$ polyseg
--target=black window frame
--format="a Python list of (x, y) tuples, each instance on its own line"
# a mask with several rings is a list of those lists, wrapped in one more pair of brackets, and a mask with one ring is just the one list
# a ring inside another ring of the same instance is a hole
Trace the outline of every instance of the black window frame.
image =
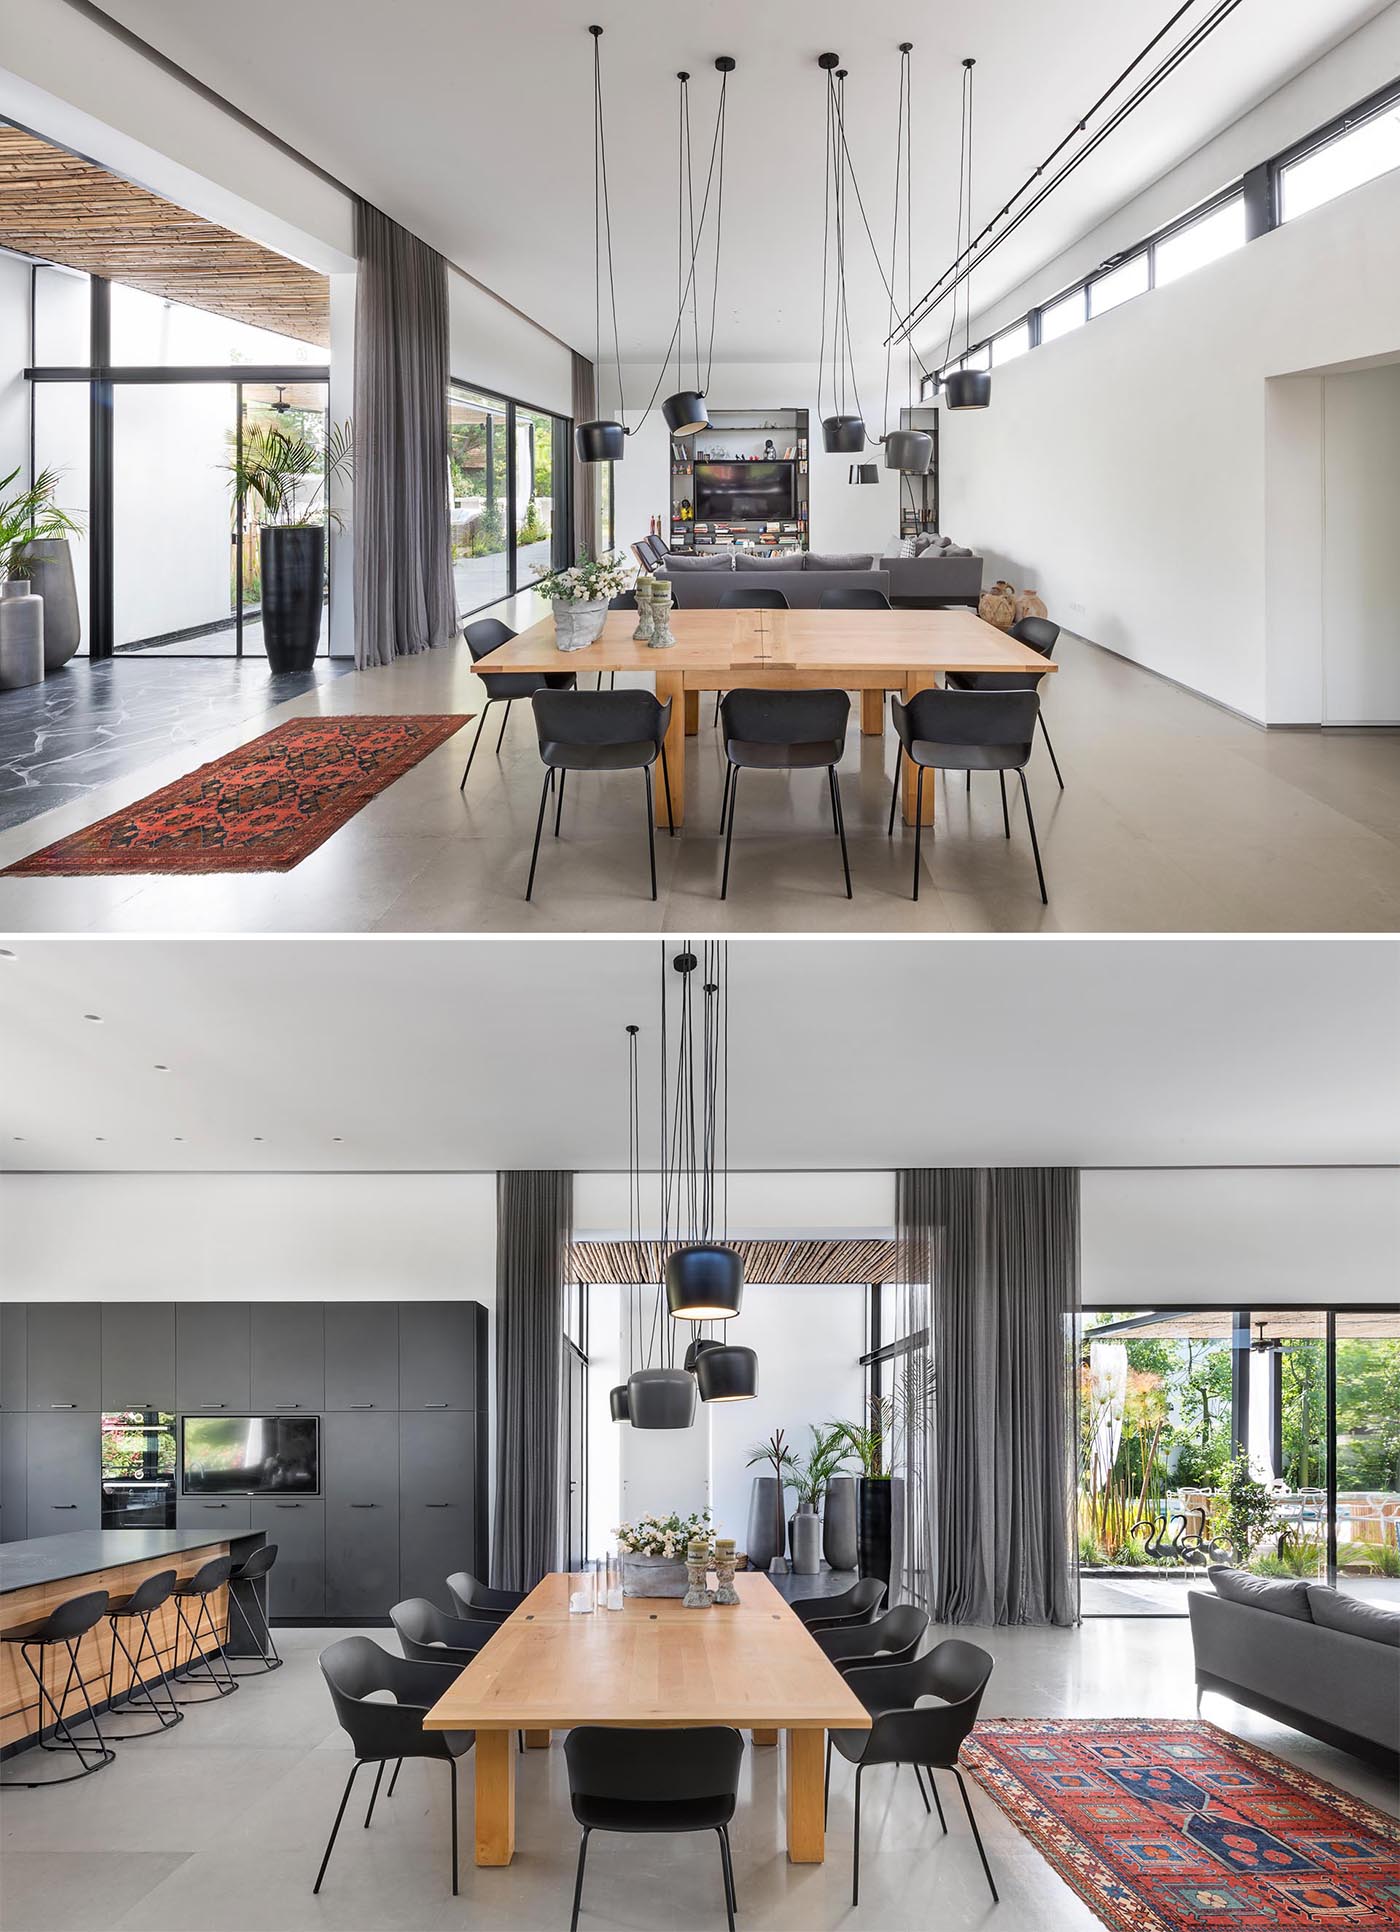
[(518, 503), (515, 455), (517, 412), (550, 418), (552, 459), (554, 466), (551, 569), (566, 567), (576, 559), (573, 535), (572, 418), (544, 406), (505, 393), (498, 388), (455, 375), (449, 375), (449, 392), (459, 390), (481, 399), (505, 404), (506, 468), (506, 589), (478, 604), (458, 611), (458, 619), (467, 619), (533, 586), (519, 583), (517, 551)]

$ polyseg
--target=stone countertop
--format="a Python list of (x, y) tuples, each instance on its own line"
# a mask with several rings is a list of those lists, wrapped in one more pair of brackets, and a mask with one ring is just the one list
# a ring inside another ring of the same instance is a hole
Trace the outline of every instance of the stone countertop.
[(131, 1529), (75, 1531), (0, 1544), (0, 1594), (46, 1585), (163, 1556), (175, 1556), (231, 1539), (211, 1536), (207, 1530)]

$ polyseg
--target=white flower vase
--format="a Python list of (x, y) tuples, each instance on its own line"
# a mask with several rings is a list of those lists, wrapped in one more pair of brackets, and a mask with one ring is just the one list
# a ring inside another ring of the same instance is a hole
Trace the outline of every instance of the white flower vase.
[(585, 601), (550, 600), (555, 627), (557, 648), (564, 652), (580, 650), (594, 642), (601, 632), (609, 609), (609, 599), (603, 598)]

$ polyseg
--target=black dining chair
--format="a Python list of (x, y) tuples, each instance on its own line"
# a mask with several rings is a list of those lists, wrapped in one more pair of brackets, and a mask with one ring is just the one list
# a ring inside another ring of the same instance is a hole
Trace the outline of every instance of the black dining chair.
[[(143, 1579), (131, 1593), (111, 1600), (107, 1612), (112, 1641), (108, 1669), (108, 1734), (119, 1740), (157, 1734), (182, 1722), (184, 1714), (175, 1702), (166, 1670), (160, 1659), (150, 1628), (153, 1615), (172, 1599), (178, 1579), (175, 1569), (166, 1569)], [(116, 1683), (118, 1650), (125, 1662), (129, 1679), (118, 1703)], [(144, 1719), (140, 1729), (124, 1731), (111, 1729), (114, 1720), (130, 1715)], [(143, 1659), (149, 1662), (148, 1674), (142, 1675)], [(134, 1637), (134, 1654), (127, 1640)]]
[[(949, 672), (944, 681), (951, 688), (981, 690), (1037, 690), (1044, 674), (1031, 671), (1014, 672)], [(1047, 618), (1028, 617), (1013, 623), (1008, 634), (1036, 651), (1046, 659), (1052, 658), (1062, 627)], [(1042, 710), (1037, 713), (1038, 726), (1044, 738), (1060, 789), (1064, 790), (1064, 783)], [(966, 780), (970, 791), (971, 772)]]
[[(489, 709), (494, 703), (504, 703), (505, 707), (496, 749), (500, 753), (513, 699), (531, 696), (539, 690), (573, 690), (577, 684), (575, 672), (542, 673), (531, 672), (483, 672), (477, 674), (486, 690), (487, 697), (458, 790), (464, 790)], [(474, 662), (479, 660), (518, 634), (498, 619), (486, 618), (466, 625), (463, 635)]]
[(465, 1668), (499, 1629), (498, 1622), (453, 1617), (427, 1600), (419, 1598), (404, 1600), (391, 1607), (389, 1615), (405, 1657), (411, 1660), (427, 1662), (451, 1662), (458, 1671)]
[(760, 689), (728, 690), (720, 704), (726, 767), (720, 829), (726, 833), (721, 898), (726, 899), (740, 770), (826, 769), (834, 830), (840, 844), (847, 899), (853, 897), (837, 767), (844, 750), (850, 700), (845, 692), (825, 690), (797, 691)]
[[(341, 1727), (350, 1739), (355, 1756), (313, 1889), (319, 1893), (355, 1779), (363, 1764), (379, 1766), (363, 1826), (368, 1830), (387, 1763), (395, 1762), (394, 1783), (405, 1758), (446, 1760), (450, 1774), (452, 1893), (458, 1895), (458, 1818), (456, 1762), (475, 1742), (475, 1732), (425, 1732), (422, 1717), (452, 1686), (459, 1672), (454, 1664), (416, 1662), (395, 1657), (364, 1635), (353, 1635), (332, 1644), (320, 1654), (320, 1663)], [(376, 1693), (389, 1693), (394, 1702), (373, 1701)]]
[(611, 772), (641, 769), (645, 780), (646, 812), (652, 900), (656, 900), (655, 827), (652, 766), (660, 759), (666, 796), (669, 834), (674, 835), (665, 739), (671, 715), (671, 701), (659, 702), (651, 692), (636, 690), (582, 692), (537, 691), (532, 699), (542, 762), (545, 769), (526, 894), (527, 902), (532, 898), (545, 811), (551, 789), (558, 780), (554, 833), (559, 837), (565, 781), (569, 771)]
[(723, 591), (718, 607), (726, 609), (783, 611), (791, 608), (786, 595), (780, 589), (763, 587), (735, 587)]
[(792, 1599), (789, 1607), (810, 1631), (819, 1628), (833, 1629), (838, 1627), (871, 1623), (884, 1601), (887, 1593), (887, 1585), (877, 1577), (860, 1578), (851, 1588), (835, 1596)]
[(717, 1726), (678, 1730), (628, 1729), (585, 1725), (571, 1731), (564, 1744), (573, 1813), (582, 1829), (570, 1932), (577, 1932), (589, 1839), (594, 1830), (634, 1834), (716, 1832), (720, 1846), (728, 1929), (733, 1932), (737, 1907), (728, 1826), (734, 1816), (743, 1746), (738, 1730)]
[(502, 1621), (523, 1603), (527, 1593), (489, 1588), (464, 1569), (446, 1578), (446, 1587), (458, 1616), (483, 1621)]
[(871, 1662), (896, 1663), (911, 1661), (915, 1656), (930, 1622), (927, 1612), (915, 1605), (905, 1603), (866, 1623), (808, 1626), (818, 1646), (841, 1673)]
[(824, 610), (845, 610), (849, 611), (890, 610), (892, 606), (889, 598), (884, 592), (872, 587), (854, 586), (829, 588), (822, 591), (817, 608)]
[[(845, 1679), (875, 1720), (869, 1730), (837, 1730), (828, 1733), (825, 1800), (828, 1804), (832, 1747), (855, 1767), (852, 1907), (858, 1906), (859, 1886), (861, 1781), (864, 1770), (877, 1763), (909, 1764), (926, 1771), (943, 1830), (948, 1830), (933, 1772), (950, 1771), (955, 1775), (994, 1903), (998, 1896), (958, 1760), (961, 1746), (973, 1728), (983, 1694), (993, 1668), (993, 1658), (978, 1646), (951, 1638), (937, 1645), (926, 1657), (902, 1664), (871, 1663), (848, 1671)], [(916, 1706), (920, 1697), (941, 1698), (939, 1706)]]
[[(1039, 699), (1033, 690), (990, 692), (930, 688), (915, 694), (907, 704), (894, 697), (892, 711), (901, 754), (917, 766), (913, 899), (918, 900), (924, 774), (927, 770), (996, 771), (1000, 781), (1005, 837), (1011, 838), (1005, 783), (1006, 772), (1013, 769), (1019, 776), (1042, 903), (1049, 904), (1025, 773), (1032, 749)], [(888, 830), (892, 836), (901, 774), (901, 757), (896, 758)]]
[[(40, 1789), (49, 1784), (62, 1784), (89, 1776), (113, 1762), (116, 1754), (106, 1743), (84, 1679), (80, 1650), (82, 1640), (109, 1612), (109, 1594), (103, 1589), (66, 1599), (44, 1617), (0, 1631), (0, 1643), (17, 1646), (21, 1660), (36, 1684), (35, 1741), (41, 1751), (72, 1754), (81, 1768), (58, 1777), (39, 1780), (6, 1778), (0, 1781), (0, 1788)], [(46, 1676), (49, 1652), (62, 1650), (67, 1666), (62, 1690), (55, 1699)], [(66, 1710), (73, 1693), (82, 1699), (83, 1710), (69, 1717)], [(91, 1740), (75, 1736), (73, 1726), (90, 1724)]]

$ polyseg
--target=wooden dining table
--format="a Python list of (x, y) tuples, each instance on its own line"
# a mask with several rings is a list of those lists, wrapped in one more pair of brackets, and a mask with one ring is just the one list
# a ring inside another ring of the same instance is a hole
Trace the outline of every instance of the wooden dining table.
[(761, 1573), (743, 1571), (735, 1578), (739, 1604), (686, 1609), (678, 1598), (627, 1597), (621, 1610), (569, 1611), (571, 1591), (592, 1589), (591, 1578), (548, 1575), (498, 1629), (423, 1720), (425, 1730), (475, 1732), (475, 1859), (483, 1867), (510, 1864), (515, 1849), (515, 1731), (524, 1730), (527, 1746), (548, 1747), (552, 1732), (582, 1725), (661, 1729), (725, 1724), (750, 1731), (757, 1746), (777, 1746), (779, 1732), (785, 1734), (787, 1855), (795, 1863), (820, 1863), (824, 1856), (824, 1742), (827, 1729), (869, 1729), (869, 1714), (790, 1607)]
[[(573, 670), (582, 681), (593, 673), (640, 672), (654, 676), (657, 698), (673, 700), (665, 744), (672, 825), (684, 824), (688, 796), (686, 737), (697, 732), (700, 693), (737, 688), (836, 689), (861, 692), (862, 733), (870, 736), (884, 733), (884, 693), (893, 690), (907, 700), (949, 672), (1056, 672), (1056, 664), (963, 607), (934, 610), (674, 610), (670, 621), (676, 644), (660, 651), (634, 639), (635, 613), (610, 611), (598, 640), (579, 651), (560, 654), (551, 617), (542, 619), (476, 662), (477, 673)], [(914, 824), (917, 797), (915, 769), (905, 760), (903, 792), (904, 822)], [(923, 790), (923, 822), (933, 823), (934, 786)], [(667, 786), (658, 786), (657, 814), (664, 824)]]

